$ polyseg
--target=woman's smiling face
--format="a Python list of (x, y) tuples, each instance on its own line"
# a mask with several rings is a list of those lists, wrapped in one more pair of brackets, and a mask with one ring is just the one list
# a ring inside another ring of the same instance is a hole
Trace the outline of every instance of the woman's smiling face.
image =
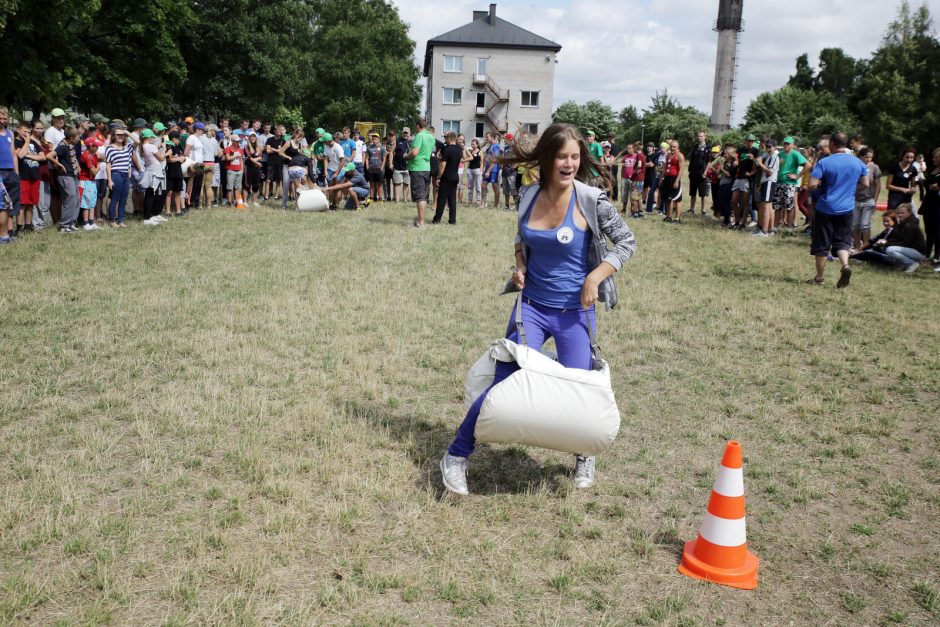
[(555, 154), (554, 183), (555, 185), (567, 187), (571, 185), (580, 167), (580, 162), (581, 156), (579, 143), (573, 139), (568, 139), (562, 148)]

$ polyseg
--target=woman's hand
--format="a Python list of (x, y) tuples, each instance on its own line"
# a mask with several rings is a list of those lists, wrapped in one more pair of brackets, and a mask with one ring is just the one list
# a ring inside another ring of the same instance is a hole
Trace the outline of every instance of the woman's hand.
[(599, 281), (594, 277), (592, 273), (586, 277), (582, 288), (581, 297), (581, 302), (582, 308), (587, 309), (598, 301), (598, 291)]
[(522, 264), (517, 264), (514, 268), (512, 274), (511, 279), (514, 285), (520, 290), (524, 289), (526, 269), (526, 266)]
[(108, 188), (109, 190), (113, 190), (113, 181), (109, 179), (107, 185), (108, 183)]

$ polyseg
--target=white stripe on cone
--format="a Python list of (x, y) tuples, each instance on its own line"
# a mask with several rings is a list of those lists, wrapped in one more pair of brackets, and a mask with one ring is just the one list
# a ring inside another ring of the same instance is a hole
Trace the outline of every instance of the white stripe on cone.
[(704, 539), (719, 546), (734, 547), (740, 546), (746, 542), (746, 528), (745, 517), (733, 520), (717, 517), (706, 511), (700, 534)]
[(735, 497), (744, 496), (743, 468), (739, 468), (733, 469), (720, 465), (717, 477), (714, 486), (714, 491), (724, 496), (731, 497)]

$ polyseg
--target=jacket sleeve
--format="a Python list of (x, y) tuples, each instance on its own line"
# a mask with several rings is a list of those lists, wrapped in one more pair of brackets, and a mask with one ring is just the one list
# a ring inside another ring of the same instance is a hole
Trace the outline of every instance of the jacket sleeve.
[(634, 255), (636, 248), (636, 241), (633, 232), (623, 220), (617, 210), (610, 202), (605, 192), (601, 192), (598, 197), (596, 209), (599, 230), (613, 243), (613, 249), (609, 250), (602, 260), (608, 262), (618, 271), (626, 261)]

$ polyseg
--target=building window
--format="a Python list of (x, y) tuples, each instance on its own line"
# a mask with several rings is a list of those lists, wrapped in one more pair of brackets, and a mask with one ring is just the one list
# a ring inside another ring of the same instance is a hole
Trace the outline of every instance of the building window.
[(539, 126), (538, 123), (523, 123), (522, 126), (523, 131), (529, 134), (537, 135), (539, 131), (538, 130)]
[(475, 122), (475, 127), (474, 138), (483, 138), (485, 134), (485, 126), (483, 122)]
[(443, 88), (443, 104), (452, 104), (459, 105), (462, 101), (462, 89), (458, 88)]
[(539, 107), (539, 92), (535, 91), (521, 91), (521, 106), (534, 107)]
[(477, 69), (476, 74), (481, 75), (486, 75), (487, 71), (487, 63), (488, 59), (484, 58), (477, 58)]
[(445, 134), (449, 132), (453, 132), (460, 135), (460, 120), (443, 120), (442, 125), (443, 127), (442, 132)]
[(456, 72), (458, 73), (463, 71), (463, 57), (461, 56), (444, 55), (444, 72)]
[(484, 107), (485, 105), (485, 94), (482, 92), (480, 92), (476, 94), (476, 106), (479, 107)]

